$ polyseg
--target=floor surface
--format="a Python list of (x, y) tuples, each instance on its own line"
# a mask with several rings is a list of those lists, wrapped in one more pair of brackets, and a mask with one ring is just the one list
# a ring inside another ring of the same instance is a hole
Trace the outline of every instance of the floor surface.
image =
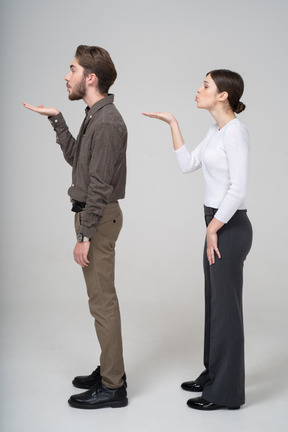
[(122, 315), (129, 402), (128, 407), (119, 409), (85, 410), (73, 409), (66, 403), (69, 396), (81, 391), (72, 387), (71, 380), (75, 375), (90, 373), (97, 364), (98, 349), (94, 334), (93, 324), (84, 304), (80, 305), (71, 301), (71, 305), (64, 313), (64, 304), (45, 301), (44, 310), (29, 307), (28, 303), (7, 308), (7, 314), (1, 315), (6, 324), (2, 328), (1, 405), (1, 432), (42, 432), (107, 431), (130, 432), (167, 431), (244, 432), (287, 431), (288, 419), (288, 399), (287, 382), (283, 378), (287, 362), (287, 345), (283, 344), (284, 328), (277, 331), (270, 325), (260, 330), (256, 322), (246, 318), (246, 381), (247, 402), (239, 411), (222, 410), (204, 413), (187, 408), (186, 399), (198, 395), (185, 392), (179, 387), (182, 381), (195, 378), (201, 370), (202, 348), (202, 314), (192, 317), (187, 313), (190, 309), (188, 304), (147, 304), (137, 305), (127, 302), (122, 303)]

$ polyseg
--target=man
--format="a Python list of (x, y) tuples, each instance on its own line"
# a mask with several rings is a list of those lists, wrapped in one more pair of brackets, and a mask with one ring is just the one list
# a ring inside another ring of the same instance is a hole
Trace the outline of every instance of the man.
[(100, 364), (91, 375), (75, 377), (72, 384), (79, 388), (90, 389), (83, 393), (71, 396), (68, 402), (73, 407), (82, 408), (125, 407), (128, 403), (122, 349), (121, 322), (117, 296), (114, 285), (115, 245), (122, 226), (122, 213), (117, 201), (125, 196), (127, 131), (125, 123), (113, 103), (114, 95), (107, 93), (118, 75), (108, 52), (101, 47), (80, 45), (76, 51), (75, 57), (65, 78), (70, 101), (83, 99), (87, 106), (86, 115), (76, 140), (71, 134), (60, 111), (56, 108), (49, 108), (39, 104), (38, 108), (24, 102), (24, 107), (48, 117), (56, 133), (58, 143), (61, 147), (65, 159), (72, 167), (72, 184), (68, 191), (72, 204), (72, 209), (75, 213), (75, 226), (77, 241), (74, 251), (74, 259), (82, 267), (87, 288), (90, 311), (95, 320), (95, 326), (101, 350)]

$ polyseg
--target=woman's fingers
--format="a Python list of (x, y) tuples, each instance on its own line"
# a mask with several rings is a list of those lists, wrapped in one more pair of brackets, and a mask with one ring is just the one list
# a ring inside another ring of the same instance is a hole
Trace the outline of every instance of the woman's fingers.
[(213, 234), (207, 232), (207, 258), (209, 262), (210, 265), (215, 264), (215, 252), (219, 259), (221, 259), (221, 255), (219, 250), (218, 247), (218, 238), (217, 233), (213, 233)]
[(216, 247), (215, 251), (219, 259), (221, 259), (221, 255), (219, 249), (217, 248)]
[(171, 113), (159, 112), (154, 112), (152, 113), (146, 112), (141, 113), (146, 116), (151, 118), (155, 118), (163, 121), (169, 124), (170, 124), (174, 117)]
[(207, 248), (207, 258), (210, 266), (211, 265), (215, 263), (215, 259), (214, 252), (213, 248)]

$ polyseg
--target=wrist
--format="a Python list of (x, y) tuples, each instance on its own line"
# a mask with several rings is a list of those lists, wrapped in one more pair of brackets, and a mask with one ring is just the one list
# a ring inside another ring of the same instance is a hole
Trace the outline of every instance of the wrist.
[(214, 217), (210, 223), (209, 224), (207, 228), (207, 233), (210, 234), (217, 234), (217, 233), (225, 224)]
[(207, 234), (215, 234), (218, 232), (216, 231), (218, 230), (214, 229), (208, 225), (207, 230), (206, 229)]
[(176, 126), (176, 127), (178, 126), (178, 122), (174, 116), (173, 116), (169, 124), (170, 124), (171, 129), (172, 128)]
[(91, 239), (85, 236), (81, 233), (80, 232), (77, 236), (77, 242), (81, 243), (84, 242), (90, 242), (91, 240)]

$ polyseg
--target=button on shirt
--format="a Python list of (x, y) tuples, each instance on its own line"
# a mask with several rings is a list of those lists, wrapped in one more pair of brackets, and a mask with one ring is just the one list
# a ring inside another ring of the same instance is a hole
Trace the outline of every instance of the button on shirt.
[(69, 197), (73, 200), (86, 203), (85, 210), (81, 216), (81, 223), (80, 232), (85, 236), (91, 238), (105, 209), (106, 204), (124, 198), (126, 181), (126, 163), (127, 129), (122, 117), (113, 103), (115, 97), (111, 94), (96, 103), (90, 108), (85, 108), (86, 115), (79, 132), (77, 139), (72, 136), (61, 113), (48, 118), (57, 134), (57, 142), (61, 147), (66, 161), (73, 167), (72, 174), (72, 184), (68, 191)]

